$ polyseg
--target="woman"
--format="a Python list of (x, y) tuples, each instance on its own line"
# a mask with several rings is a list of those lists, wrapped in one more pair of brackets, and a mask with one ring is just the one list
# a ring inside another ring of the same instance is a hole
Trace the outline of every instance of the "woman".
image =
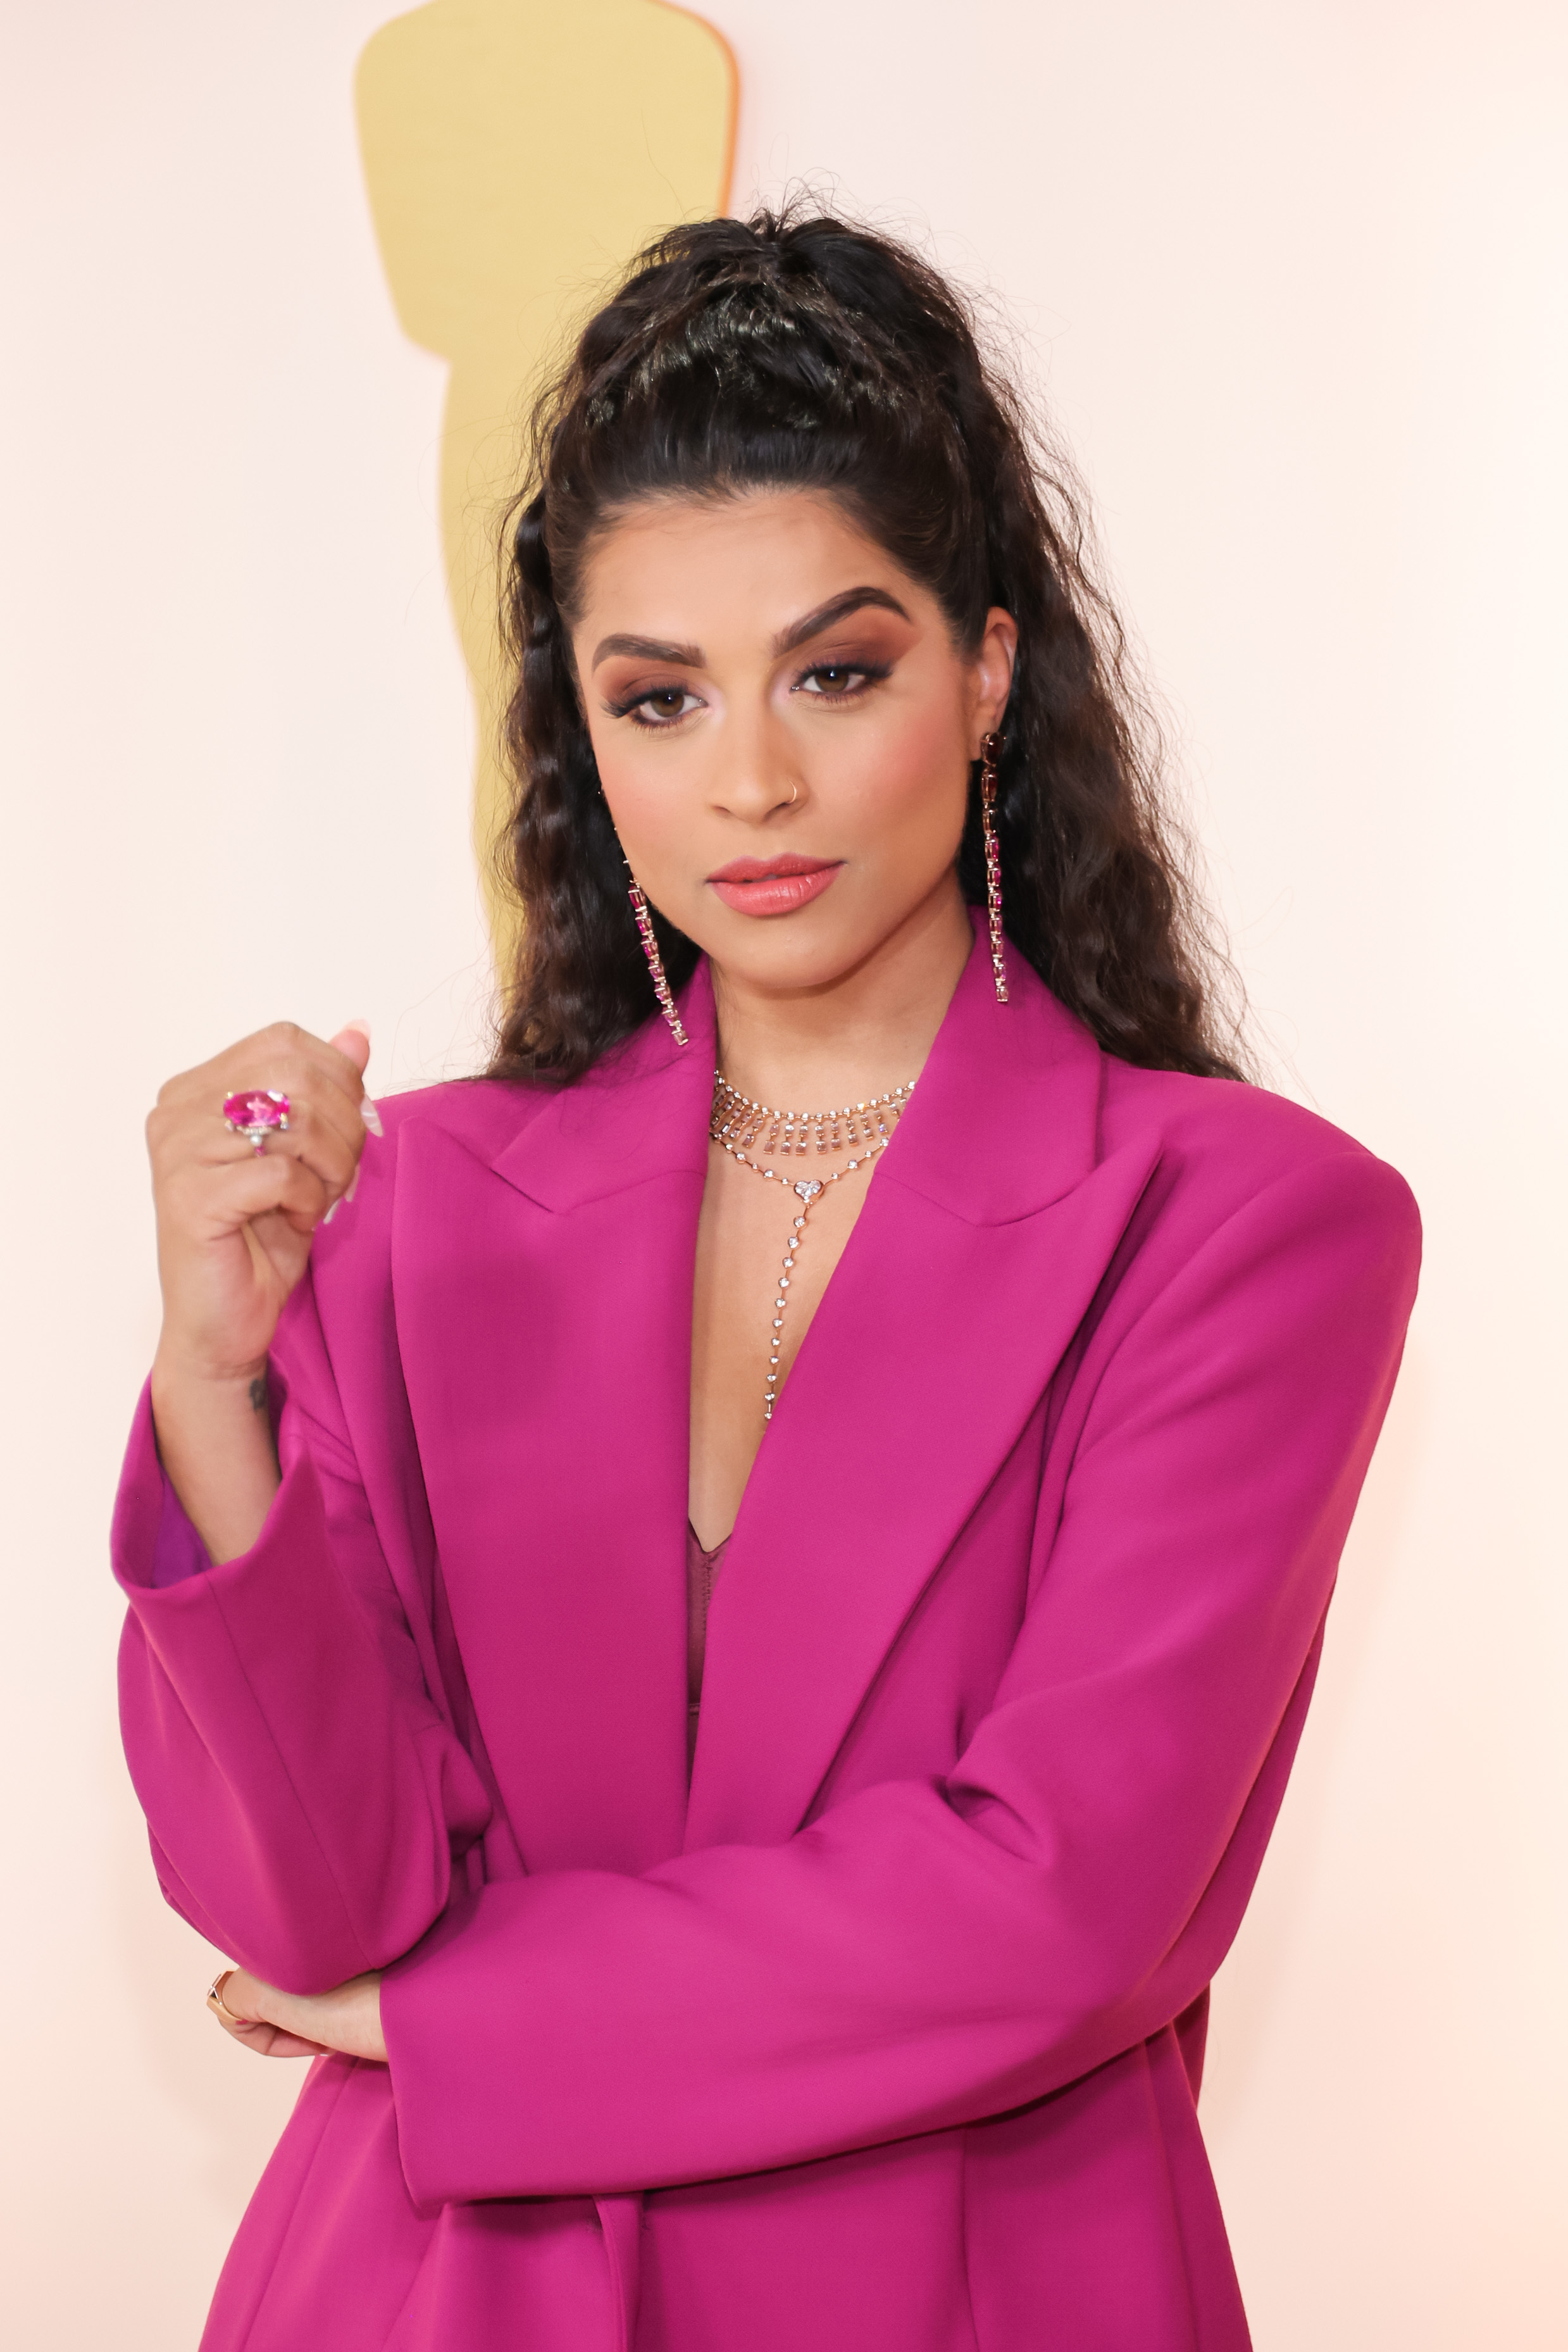
[(904, 248), (831, 220), (758, 218), (682, 229), (643, 257), (541, 404), (508, 563), (520, 956), (491, 1076), (369, 1108), (364, 1034), (267, 1030), (166, 1087), (151, 1122), (166, 1323), (119, 1506), (126, 1740), (169, 1900), (234, 1959), (212, 2005), (255, 2048), (320, 2053), (225, 2270), (205, 2342), (255, 2352), (507, 2346), (831, 2352), (1232, 2352), (1248, 2336), (1196, 2116), (1208, 1987), (1255, 1879), (1306, 1710), (1336, 1562), (1395, 1376), (1417, 1264), (1417, 1220), (1400, 1179), (1333, 1128), (1242, 1081), (1217, 1041), (1196, 930), (1071, 515), (946, 286)]

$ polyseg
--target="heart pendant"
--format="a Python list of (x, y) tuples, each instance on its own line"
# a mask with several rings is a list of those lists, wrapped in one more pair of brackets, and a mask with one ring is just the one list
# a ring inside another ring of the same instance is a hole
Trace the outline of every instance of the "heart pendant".
[(805, 1202), (809, 1204), (823, 1188), (819, 1181), (801, 1181), (794, 1183), (793, 1190)]

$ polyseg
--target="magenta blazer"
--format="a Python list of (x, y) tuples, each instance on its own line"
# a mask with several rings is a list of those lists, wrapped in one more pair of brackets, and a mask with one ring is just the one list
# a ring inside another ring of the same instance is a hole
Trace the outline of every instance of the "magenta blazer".
[(212, 1942), (272, 1982), (311, 1990), (381, 1968), (390, 2065), (318, 2060), (238, 2234), (203, 2341), (211, 2352), (1240, 2352), (1248, 2333), (1197, 2117), (1207, 1990), (1252, 1888), (1303, 1722), (1339, 1554), (1392, 1386), (1416, 1278), (1418, 1219), (1400, 1177), (1329, 1125), (1259, 1089), (1136, 1069), (1108, 1056), (1015, 959), (1013, 1003), (996, 1005), (985, 953), (973, 957), (759, 1451), (712, 1610), (695, 1778), (685, 1784), (685, 1565), (690, 1322), (715, 1039), (706, 968), (685, 992), (686, 1052), (653, 1020), (616, 1061), (565, 1091), (461, 1082), (389, 1102), (353, 1207), (320, 1234), (276, 1345), (283, 1485), (254, 1550), (211, 1569), (164, 1488), (144, 1404), (117, 1505), (125, 1741), (166, 1896)]

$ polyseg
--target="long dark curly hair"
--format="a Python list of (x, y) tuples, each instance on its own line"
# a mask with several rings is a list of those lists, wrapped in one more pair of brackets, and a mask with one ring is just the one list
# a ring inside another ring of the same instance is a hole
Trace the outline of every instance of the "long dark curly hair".
[[(1188, 846), (1165, 804), (1158, 732), (1133, 676), (1123, 626), (1091, 571), (1085, 504), (1070, 469), (999, 370), (986, 362), (969, 308), (945, 278), (904, 244), (819, 211), (798, 209), (677, 227), (648, 247), (590, 322), (532, 412), (525, 485), (509, 511), (502, 555), (504, 632), (516, 675), (503, 725), (515, 799), (497, 852), (523, 917), (491, 1075), (570, 1081), (648, 1019), (653, 1003), (569, 651), (588, 553), (616, 515), (648, 496), (789, 487), (827, 494), (939, 602), (960, 647), (977, 646), (988, 607), (1007, 609), (1019, 628), (997, 806), (1009, 941), (1109, 1052), (1139, 1066), (1236, 1078), (1246, 1074), (1224, 1000), (1231, 977), (1189, 878)], [(977, 767), (957, 872), (971, 904), (986, 897)], [(697, 947), (655, 912), (655, 929), (671, 984), (678, 990), (695, 966)]]

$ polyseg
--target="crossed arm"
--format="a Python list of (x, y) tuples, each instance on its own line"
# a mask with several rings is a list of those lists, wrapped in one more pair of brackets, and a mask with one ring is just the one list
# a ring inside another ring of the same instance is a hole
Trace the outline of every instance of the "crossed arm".
[(279, 2058), (319, 2055), (331, 2051), (383, 2064), (388, 2057), (381, 2023), (380, 1971), (366, 1972), (321, 1995), (295, 1995), (268, 1985), (242, 1968), (225, 1970), (208, 1994), (208, 2005), (227, 2033), (257, 2054)]
[[(1246, 1217), (1188, 1264), (1102, 1385), (1081, 1446), (1051, 1562), (990, 1716), (946, 1783), (892, 1782), (864, 1790), (780, 1847), (702, 1849), (635, 1878), (570, 1869), (454, 1886), (453, 1858), (484, 1831), (490, 1805), (467, 1759), (353, 1598), (387, 1576), (348, 1462), (333, 1475), (325, 1429), (290, 1463), (259, 1552), (161, 1592), (128, 1577), (142, 1631), (131, 1645), (128, 1732), (172, 1901), (245, 1963), (221, 1987), (237, 2039), (277, 2055), (337, 2049), (392, 2065), (405, 2168), (422, 2199), (555, 2194), (762, 2169), (1022, 2105), (1153, 2032), (1208, 1980), (1245, 1903), (1298, 1733), (1334, 1563), (1392, 1380), (1415, 1273), (1413, 1219), (1368, 1163), (1350, 1163)], [(280, 1616), (314, 1636), (285, 1655), (271, 1636)]]

